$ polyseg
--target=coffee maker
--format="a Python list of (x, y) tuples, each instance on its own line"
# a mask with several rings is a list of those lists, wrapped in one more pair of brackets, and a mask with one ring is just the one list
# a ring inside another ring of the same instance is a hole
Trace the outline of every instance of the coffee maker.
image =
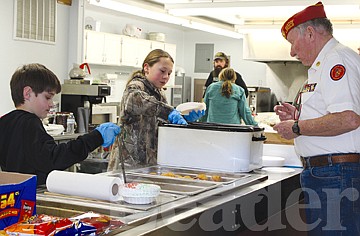
[(109, 96), (111, 91), (111, 87), (107, 85), (84, 84), (78, 83), (73, 83), (73, 80), (65, 80), (65, 82), (62, 86), (61, 97), (61, 111), (71, 112), (75, 115), (75, 119), (77, 123), (77, 132), (81, 133), (88, 132), (88, 128), (92, 123), (92, 106), (95, 104), (99, 104), (106, 101), (106, 96)]
[(267, 112), (271, 111), (271, 89), (266, 87), (252, 87), (248, 86), (249, 95), (247, 99), (250, 109), (251, 110), (253, 114), (257, 114), (259, 112)]

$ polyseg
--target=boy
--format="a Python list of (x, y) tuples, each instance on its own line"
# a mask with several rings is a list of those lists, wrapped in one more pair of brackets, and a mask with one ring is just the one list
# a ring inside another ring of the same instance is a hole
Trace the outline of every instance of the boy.
[(101, 145), (105, 147), (109, 146), (114, 142), (115, 138), (120, 132), (120, 127), (112, 123), (106, 123), (102, 124), (93, 131), (67, 143), (56, 144), (52, 136), (47, 133), (43, 126), (41, 119), (45, 118), (53, 105), (53, 97), (61, 91), (61, 85), (56, 75), (44, 66), (40, 64), (28, 64), (17, 69), (13, 75), (10, 82), (11, 94), (16, 109), (1, 117), (0, 122), (0, 166), (3, 171), (17, 172), (37, 175), (37, 185), (45, 184), (47, 175), (53, 170), (63, 170), (85, 159), (89, 153)]

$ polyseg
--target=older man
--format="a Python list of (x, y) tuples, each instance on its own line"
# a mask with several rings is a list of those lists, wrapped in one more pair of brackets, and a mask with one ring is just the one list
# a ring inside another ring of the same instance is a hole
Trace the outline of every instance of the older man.
[(299, 92), (293, 105), (287, 104), (277, 105), (274, 109), (282, 121), (273, 128), (282, 136), (288, 139), (295, 138), (295, 148), (303, 163), (304, 169), (301, 175), (301, 183), (305, 194), (307, 223), (310, 235), (360, 235), (360, 199), (359, 195), (360, 185), (360, 117), (360, 58), (356, 52), (338, 42), (333, 36), (333, 30), (331, 22), (327, 17), (322, 3), (318, 2), (297, 13), (286, 21), (281, 30), (284, 37), (291, 45), (290, 55), (301, 61), (303, 65), (308, 66), (308, 79)]

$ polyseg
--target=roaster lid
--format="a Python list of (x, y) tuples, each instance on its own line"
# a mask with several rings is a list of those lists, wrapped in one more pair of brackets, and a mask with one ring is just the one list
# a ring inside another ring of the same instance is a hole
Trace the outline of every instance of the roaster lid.
[(238, 132), (253, 132), (262, 131), (265, 129), (260, 127), (251, 125), (243, 125), (231, 124), (211, 123), (192, 122), (188, 122), (188, 125), (166, 124), (168, 123), (162, 124), (161, 123), (160, 127), (170, 127), (177, 128), (192, 129), (213, 130), (219, 131)]

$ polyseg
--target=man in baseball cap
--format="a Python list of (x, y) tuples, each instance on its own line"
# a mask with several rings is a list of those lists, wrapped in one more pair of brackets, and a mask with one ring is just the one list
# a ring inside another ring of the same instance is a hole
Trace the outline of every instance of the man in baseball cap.
[[(227, 56), (224, 52), (217, 52), (214, 56), (213, 63), (214, 67), (214, 71), (211, 71), (205, 84), (206, 89), (211, 83), (219, 81), (218, 77), (222, 69), (229, 67), (229, 60)], [(236, 79), (235, 83), (244, 89), (246, 97), (248, 97), (248, 90), (246, 85), (242, 78), (242, 77), (237, 71), (236, 74)], [(204, 91), (203, 98), (205, 94), (205, 92)]]
[(225, 53), (221, 52), (217, 52), (214, 57), (214, 61), (215, 61), (219, 59), (224, 60), (228, 60), (228, 59)]
[(291, 45), (290, 56), (295, 57), (308, 67), (308, 79), (299, 91), (296, 101), (291, 105), (287, 103), (275, 106), (274, 110), (282, 121), (273, 127), (283, 138), (290, 139), (294, 138), (295, 149), (303, 164), (303, 170), (301, 174), (301, 185), (304, 191), (306, 218), (308, 229), (308, 235), (360, 235), (360, 212), (356, 206), (360, 206), (360, 181), (355, 181), (360, 179), (360, 92), (360, 57), (356, 52), (338, 42), (333, 36), (333, 29), (332, 24), (326, 15), (322, 2), (318, 2), (297, 13), (288, 19), (281, 28), (281, 32), (284, 37)]

